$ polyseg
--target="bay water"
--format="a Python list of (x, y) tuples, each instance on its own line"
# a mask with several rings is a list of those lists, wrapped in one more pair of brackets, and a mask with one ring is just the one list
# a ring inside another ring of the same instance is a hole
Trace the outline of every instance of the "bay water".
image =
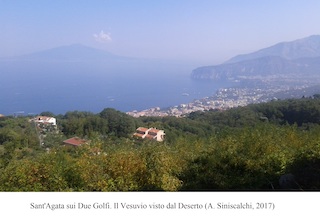
[(11, 115), (18, 112), (28, 114), (38, 114), (44, 111), (49, 111), (55, 114), (63, 114), (70, 110), (87, 111), (96, 113), (101, 111), (105, 108), (113, 108), (125, 112), (135, 110), (142, 110), (154, 107), (166, 108), (184, 103), (190, 102), (194, 100), (213, 95), (217, 89), (228, 85), (229, 84), (206, 81), (195, 81), (190, 78), (190, 74), (195, 65), (184, 63), (161, 62), (145, 63), (141, 62), (137, 63), (111, 65), (97, 62), (22, 62), (9, 61), (0, 63), (0, 114)]

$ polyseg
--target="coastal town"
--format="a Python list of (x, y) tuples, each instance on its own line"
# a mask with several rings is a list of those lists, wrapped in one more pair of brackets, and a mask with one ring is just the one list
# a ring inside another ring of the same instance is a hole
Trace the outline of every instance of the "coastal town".
[(219, 110), (224, 110), (232, 108), (241, 106), (245, 106), (249, 104), (261, 103), (266, 102), (273, 100), (283, 99), (288, 98), (300, 98), (304, 96), (311, 96), (319, 92), (320, 88), (319, 86), (308, 86), (310, 85), (292, 86), (287, 85), (279, 86), (274, 86), (266, 85), (262, 87), (240, 87), (222, 88), (218, 90), (214, 95), (200, 99), (196, 99), (189, 103), (183, 104), (178, 105), (167, 108), (154, 107), (140, 111), (135, 110), (126, 113), (134, 117), (149, 116), (162, 117), (169, 116), (182, 117), (192, 112), (198, 111)]

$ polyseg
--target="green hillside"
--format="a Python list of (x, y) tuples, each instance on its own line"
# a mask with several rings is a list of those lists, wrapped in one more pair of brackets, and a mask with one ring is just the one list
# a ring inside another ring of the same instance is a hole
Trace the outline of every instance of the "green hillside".
[[(0, 117), (0, 191), (194, 191), (279, 190), (320, 190), (320, 103), (319, 94), (311, 98), (281, 100), (232, 109), (225, 111), (212, 110), (207, 112), (195, 112), (184, 118), (168, 117), (145, 117), (135, 118), (113, 109), (107, 108), (97, 114), (77, 111), (68, 112), (64, 115), (54, 116), (57, 120), (57, 129), (39, 129), (34, 122), (30, 122), (31, 117)], [(166, 137), (164, 142), (157, 142), (152, 140), (138, 139), (132, 136), (137, 127), (155, 127), (165, 131)], [(63, 140), (75, 136), (90, 141), (80, 146), (68, 147), (62, 144)], [(40, 115), (54, 115), (46, 112)]]

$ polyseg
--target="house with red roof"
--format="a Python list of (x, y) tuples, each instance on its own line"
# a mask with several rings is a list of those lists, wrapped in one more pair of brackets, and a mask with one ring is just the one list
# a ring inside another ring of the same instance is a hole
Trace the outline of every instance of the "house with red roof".
[(88, 142), (88, 140), (81, 139), (77, 137), (73, 137), (71, 138), (70, 138), (66, 140), (63, 141), (63, 144), (70, 146), (79, 146)]
[(141, 127), (137, 128), (135, 133), (132, 135), (135, 137), (144, 139), (146, 138), (152, 140), (160, 141), (160, 142), (164, 140), (165, 136), (164, 130), (160, 130), (155, 128), (150, 128)]

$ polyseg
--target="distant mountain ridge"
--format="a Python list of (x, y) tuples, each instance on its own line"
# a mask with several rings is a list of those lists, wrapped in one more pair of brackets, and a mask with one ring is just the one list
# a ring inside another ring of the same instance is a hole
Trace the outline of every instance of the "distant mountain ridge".
[(54, 48), (33, 53), (24, 55), (7, 58), (2, 58), (2, 60), (9, 60), (38, 61), (99, 61), (122, 60), (128, 60), (133, 58), (126, 57), (115, 55), (107, 51), (90, 47), (80, 44), (73, 44), (71, 45), (62, 46)]
[(262, 49), (252, 53), (238, 55), (230, 59), (225, 63), (233, 63), (242, 61), (246, 60), (259, 58), (267, 56), (279, 56), (283, 58), (291, 60), (294, 59), (310, 57), (316, 57), (320, 56), (320, 35), (315, 35), (304, 38), (296, 40), (291, 42), (285, 42), (279, 43), (267, 48)]
[(262, 79), (270, 76), (277, 77), (297, 77), (302, 78), (315, 76), (320, 77), (320, 36), (316, 35), (290, 42), (279, 43), (273, 46), (259, 50), (250, 54), (240, 55), (236, 56), (223, 64), (211, 66), (206, 66), (197, 68), (192, 71), (191, 76), (193, 79), (208, 80), (238, 80), (258, 78)]
[(218, 80), (223, 79), (223, 80), (235, 78), (239, 76), (263, 76), (283, 73), (287, 74), (291, 72), (299, 72), (299, 64), (283, 58), (276, 56), (268, 56), (266, 57), (262, 57), (257, 59), (242, 61), (237, 63), (223, 64), (214, 66), (210, 66), (202, 67), (195, 69), (192, 73), (192, 77), (198, 79), (208, 79)]

